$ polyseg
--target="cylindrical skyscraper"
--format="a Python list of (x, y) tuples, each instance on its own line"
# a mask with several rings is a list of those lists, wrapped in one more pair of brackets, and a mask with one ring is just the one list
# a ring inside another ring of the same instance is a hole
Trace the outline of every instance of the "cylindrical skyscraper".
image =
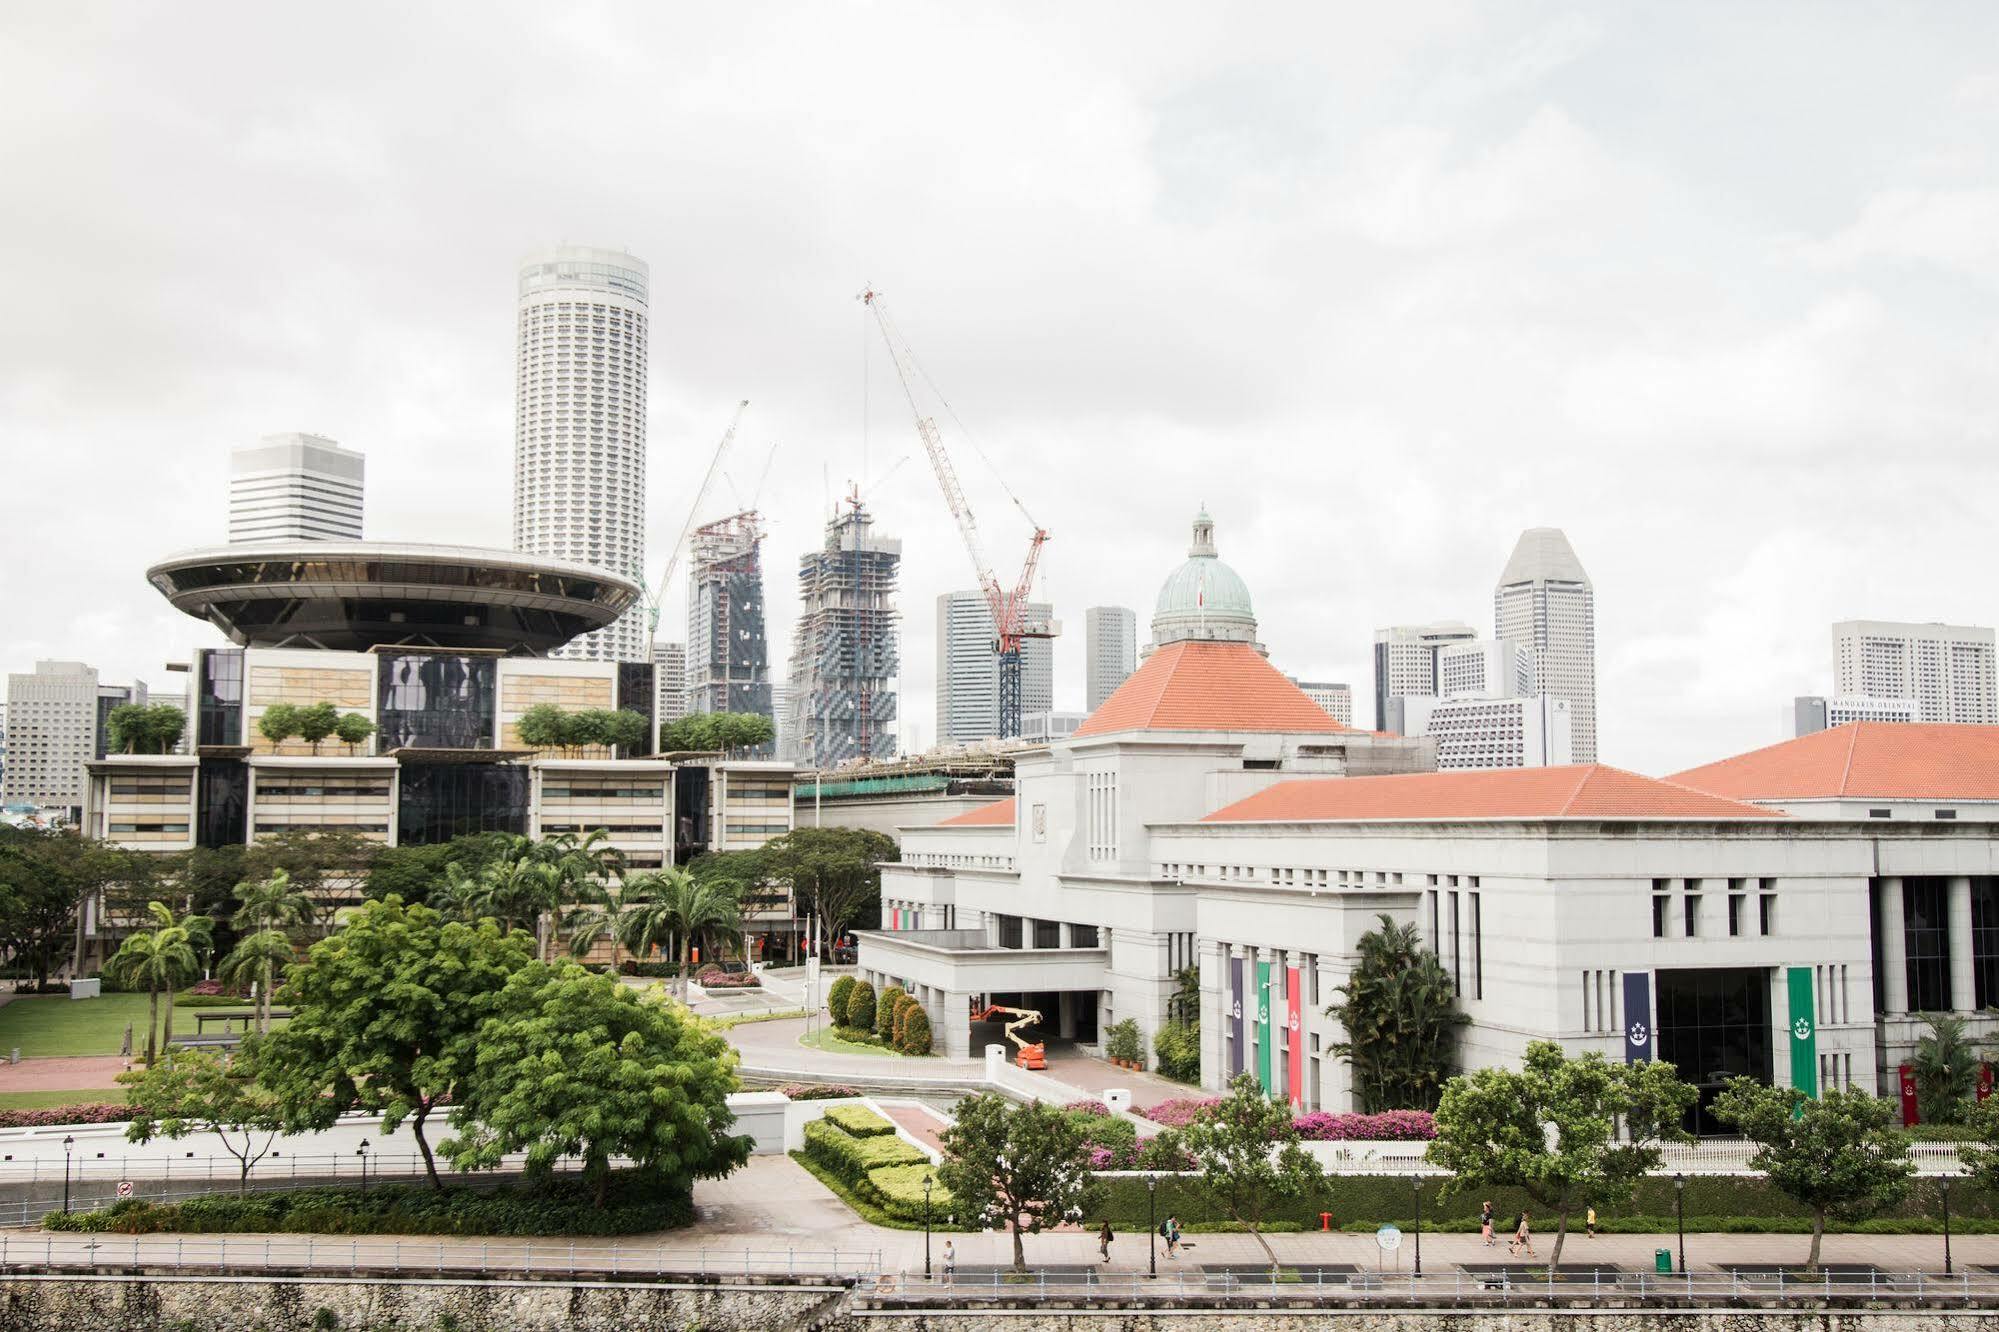
[[(645, 549), (648, 269), (644, 262), (622, 251), (565, 245), (528, 256), (519, 270), (517, 392), (513, 541), (519, 551), (590, 564), (636, 580), (645, 578)], [(637, 605), (610, 627), (578, 637), (558, 652), (562, 656), (589, 660), (651, 661), (643, 605)]]

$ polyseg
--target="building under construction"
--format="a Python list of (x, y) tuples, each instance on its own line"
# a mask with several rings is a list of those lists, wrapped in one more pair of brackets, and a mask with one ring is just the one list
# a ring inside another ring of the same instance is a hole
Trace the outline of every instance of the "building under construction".
[(873, 518), (858, 497), (849, 497), (826, 527), (823, 549), (801, 556), (799, 569), (801, 603), (790, 663), (788, 746), (801, 764), (824, 769), (852, 760), (892, 757), (898, 748), (891, 728), (897, 717), (898, 617), (893, 601), (900, 560), (900, 541), (872, 534)]
[(696, 528), (692, 534), (686, 658), (687, 713), (734, 712), (772, 716), (772, 691), (769, 677), (760, 550), (763, 533), (760, 514), (747, 510)]

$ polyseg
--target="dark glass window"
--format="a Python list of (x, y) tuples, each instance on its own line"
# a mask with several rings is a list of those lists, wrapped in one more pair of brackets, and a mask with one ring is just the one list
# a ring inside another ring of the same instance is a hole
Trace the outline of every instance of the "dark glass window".
[(1947, 882), (1939, 878), (1911, 878), (1904, 880), (1904, 929), (1906, 950), (1909, 1012), (1945, 1011), (1950, 1008), (1948, 948)]
[(1765, 968), (1662, 970), (1654, 973), (1658, 1010), (1655, 1021), (1658, 1056), (1676, 1066), (1683, 1080), (1698, 1088), (1698, 1101), (1688, 1127), (1703, 1135), (1730, 1131), (1714, 1120), (1707, 1109), (1730, 1077), (1745, 1076), (1767, 1084), (1771, 1080), (1773, 1043), (1770, 1014), (1770, 971)]
[(435, 845), (463, 835), (483, 832), (526, 833), (528, 819), (529, 771), (525, 765), (494, 763), (445, 763), (402, 765), (397, 839), (400, 845)]
[(1742, 914), (1744, 895), (1740, 893), (1731, 893), (1728, 898), (1728, 935), (1735, 938), (1741, 934)]
[(1972, 951), (1974, 975), (1974, 1006), (1982, 1010), (1999, 1004), (1999, 880), (1989, 877), (1976, 877), (1971, 880), (1972, 928)]
[(674, 769), (675, 863), (682, 866), (709, 847), (711, 783), (711, 769), (701, 766), (687, 766)]
[(617, 687), (617, 705), (620, 710), (638, 713), (646, 719), (645, 741), (623, 757), (634, 757), (653, 754), (658, 731), (655, 715), (655, 669), (651, 663), (627, 663), (618, 664)]
[(1473, 998), (1482, 998), (1482, 923), (1481, 894), (1473, 891), (1469, 896), (1470, 923), (1473, 969)]
[(1034, 924), (1034, 944), (1036, 948), (1054, 949), (1060, 947), (1060, 922), (1037, 919)]
[(1654, 894), (1652, 901), (1652, 935), (1656, 938), (1666, 938), (1666, 926), (1668, 918), (1670, 898), (1664, 894)]
[(1072, 925), (1072, 946), (1078, 948), (1096, 948), (1100, 946), (1099, 928), (1094, 925)]
[(1699, 937), (1699, 919), (1701, 898), (1699, 894), (1687, 893), (1683, 899), (1685, 934), (1688, 938)]
[(379, 742), (382, 753), (400, 748), (493, 749), (497, 662), (490, 657), (435, 653), (382, 655), (379, 670)]
[(197, 698), (197, 746), (237, 746), (242, 744), (242, 712), (244, 673), (244, 655), (241, 649), (217, 649), (203, 652), (199, 655)]
[(1451, 954), (1450, 962), (1454, 995), (1463, 996), (1462, 972), (1462, 942), (1459, 893), (1453, 891), (1449, 895)]
[(1759, 895), (1759, 934), (1766, 937), (1774, 935), (1775, 927), (1776, 894), (1765, 892)]
[(1017, 949), (1022, 947), (1022, 922), (1021, 917), (1001, 914), (997, 918), (999, 947)]
[(197, 804), (197, 844), (205, 849), (247, 842), (248, 766), (242, 759), (204, 758), (199, 761)]

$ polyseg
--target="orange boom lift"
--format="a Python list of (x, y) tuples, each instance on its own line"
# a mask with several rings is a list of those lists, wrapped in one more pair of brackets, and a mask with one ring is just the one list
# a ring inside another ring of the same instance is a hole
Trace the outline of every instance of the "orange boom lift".
[(990, 1020), (999, 1015), (1013, 1015), (1004, 1027), (1005, 1035), (1018, 1047), (1014, 1061), (1020, 1068), (1032, 1070), (1046, 1070), (1045, 1047), (1042, 1042), (1030, 1042), (1019, 1033), (1019, 1029), (1040, 1024), (1043, 1019), (1039, 1011), (996, 1005), (990, 1005), (974, 1016), (974, 1020)]

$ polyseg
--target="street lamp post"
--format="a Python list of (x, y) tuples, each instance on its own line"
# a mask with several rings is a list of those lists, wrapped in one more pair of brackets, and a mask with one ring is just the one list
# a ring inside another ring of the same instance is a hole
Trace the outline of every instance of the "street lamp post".
[(363, 1138), (357, 1148), (357, 1154), (360, 1159), (360, 1168), (361, 1174), (360, 1191), (365, 1195), (367, 1184), (367, 1163), (369, 1146), (367, 1139)]
[(1943, 1215), (1943, 1229), (1945, 1272), (1946, 1276), (1954, 1274), (1950, 1224), (1950, 1203), (1951, 1175), (1945, 1174), (1941, 1179)]
[(1676, 1173), (1674, 1177), (1676, 1192), (1676, 1223), (1678, 1235), (1679, 1265), (1683, 1275), (1687, 1270), (1685, 1247), (1684, 1206), (1685, 1177), (1683, 1173)]
[(66, 1135), (63, 1141), (65, 1149), (65, 1166), (63, 1212), (67, 1215), (71, 1210), (71, 1163), (74, 1140), (73, 1135)]
[(925, 1281), (932, 1280), (931, 1227), (931, 1199), (934, 1180), (930, 1175), (926, 1174), (923, 1181), (924, 1199), (925, 1243)]
[(1148, 1238), (1148, 1277), (1156, 1280), (1156, 1246), (1157, 1232), (1156, 1199), (1157, 1175), (1148, 1175), (1146, 1181), (1148, 1200), (1149, 1231)]
[(1422, 1232), (1421, 1213), (1421, 1193), (1422, 1177), (1418, 1175), (1412, 1177), (1412, 1197), (1414, 1201), (1414, 1244), (1413, 1275), (1419, 1278), (1422, 1274), (1421, 1236)]

